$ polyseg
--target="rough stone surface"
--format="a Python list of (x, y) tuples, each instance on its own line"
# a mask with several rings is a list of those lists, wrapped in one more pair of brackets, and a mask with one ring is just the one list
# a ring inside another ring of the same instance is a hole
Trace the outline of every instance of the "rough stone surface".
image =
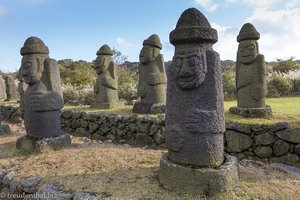
[(15, 82), (14, 78), (12, 77), (14, 76), (9, 75), (5, 77), (6, 93), (6, 99), (4, 100), (8, 101), (12, 100), (16, 100), (20, 97), (19, 96)]
[(229, 152), (241, 152), (247, 149), (253, 145), (253, 139), (247, 135), (243, 134), (240, 133), (232, 130), (227, 130), (225, 133), (226, 143), (227, 141), (227, 146), (226, 150)]
[(273, 151), (271, 147), (269, 146), (259, 146), (254, 149), (254, 153), (261, 158), (271, 158), (273, 155)]
[(290, 145), (288, 143), (281, 140), (278, 140), (278, 142), (277, 140), (273, 146), (274, 155), (277, 156), (283, 155), (284, 154), (288, 152), (289, 152), (290, 148)]
[(66, 133), (62, 133), (61, 135), (54, 137), (50, 137), (39, 139), (33, 138), (29, 136), (25, 136), (18, 138), (16, 145), (17, 148), (23, 150), (21, 151), (30, 152), (43, 152), (43, 151), (51, 149), (52, 150), (57, 150), (68, 146), (71, 144), (71, 140), (70, 135)]
[(97, 56), (94, 67), (97, 74), (97, 78), (94, 87), (95, 96), (96, 102), (91, 105), (92, 108), (105, 109), (111, 109), (124, 106), (124, 102), (119, 101), (118, 92), (118, 81), (117, 68), (116, 64), (112, 61), (112, 57), (113, 53), (109, 46), (105, 44), (97, 52)]
[(39, 188), (39, 190), (37, 192), (38, 195), (41, 196), (43, 195), (46, 198), (42, 198), (40, 199), (47, 200), (54, 200), (52, 199), (59, 200), (72, 200), (72, 196), (74, 196), (70, 193), (66, 192), (51, 184), (46, 184)]
[(257, 135), (256, 134), (254, 138), (255, 142), (255, 145), (267, 145), (275, 143), (276, 140), (275, 135), (274, 133), (266, 132), (268, 133), (264, 133)]
[(300, 176), (300, 169), (292, 166), (280, 163), (272, 163), (271, 166), (276, 169), (279, 169), (291, 174), (295, 175)]
[(276, 132), (276, 136), (281, 139), (286, 141), (296, 143), (300, 143), (300, 128), (296, 128), (296, 129), (285, 131)]
[(21, 187), (24, 192), (28, 193), (32, 193), (36, 192), (37, 187), (42, 178), (39, 176), (35, 176), (37, 177), (32, 177), (25, 179), (21, 181)]
[(201, 12), (194, 8), (190, 8), (183, 12), (178, 21), (176, 27), (170, 34), (170, 41), (175, 47), (175, 54), (173, 58), (172, 65), (168, 71), (168, 80), (165, 125), (165, 142), (169, 152), (161, 158), (160, 167), (160, 181), (164, 186), (173, 191), (195, 194), (205, 194), (210, 195), (231, 189), (238, 179), (238, 168), (236, 158), (230, 157), (224, 158), (224, 139), (225, 126), (223, 102), (222, 77), (219, 54), (213, 50), (212, 46), (217, 40), (217, 34), (216, 30), (212, 29), (207, 19)]
[(274, 162), (289, 164), (293, 164), (297, 162), (299, 162), (299, 156), (295, 155), (297, 154), (293, 154), (287, 153), (289, 154), (286, 154), (282, 156), (278, 157), (274, 157), (270, 159), (273, 163)]
[(21, 75), (28, 87), (24, 95), (24, 120), (26, 132), (27, 135), (34, 138), (55, 137), (61, 134), (60, 110), (63, 106), (63, 102), (59, 69), (57, 62), (53, 59), (49, 58), (49, 52), (48, 47), (44, 44), (42, 40), (36, 37), (30, 37), (25, 42), (21, 50), (22, 59), (20, 71)]
[(137, 94), (141, 98), (141, 102), (137, 102), (134, 104), (133, 111), (135, 113), (142, 113), (146, 114), (149, 113), (153, 114), (165, 112), (166, 92), (166, 88), (167, 80), (166, 76), (163, 55), (159, 53), (162, 47), (159, 37), (155, 33), (148, 38), (149, 39), (144, 40), (142, 49), (139, 56), (141, 64), (139, 68), (139, 78)]
[(2, 100), (6, 99), (6, 89), (5, 82), (2, 76), (0, 74), (0, 100)]
[(296, 152), (299, 156), (300, 154), (300, 144), (297, 144), (295, 147), (295, 154)]
[(246, 118), (271, 118), (272, 116), (272, 112), (271, 107), (267, 105), (265, 108), (249, 108), (233, 107), (229, 108), (229, 112), (235, 114), (239, 115)]
[[(180, 164), (186, 164), (207, 167), (213, 167), (221, 165), (224, 160), (223, 134), (225, 130), (222, 85), (222, 76), (220, 64), (219, 54), (212, 50), (212, 44), (211, 39), (216, 43), (217, 38), (215, 30), (211, 28), (209, 23), (203, 14), (195, 9), (187, 9), (181, 16), (178, 22), (175, 30), (170, 33), (170, 41), (175, 47), (175, 53), (172, 64), (168, 72), (168, 77), (166, 113), (166, 127), (165, 140), (168, 150), (168, 159)], [(187, 27), (193, 27), (191, 31), (199, 29), (204, 29), (213, 34), (209, 40), (203, 39), (200, 31), (198, 36), (192, 40), (190, 35), (186, 35), (186, 39), (179, 39), (185, 32)], [(201, 45), (197, 42), (201, 40)], [(196, 20), (188, 20), (193, 18)], [(187, 40), (191, 40), (188, 44)]]
[(7, 173), (4, 177), (2, 181), (2, 184), (5, 186), (9, 186), (11, 182), (14, 178), (15, 177), (15, 173), (14, 172), (11, 172)]
[(160, 168), (159, 177), (160, 181), (167, 189), (178, 192), (183, 193), (206, 195), (210, 196), (218, 193), (227, 191), (231, 190), (238, 181), (239, 176), (238, 167), (238, 162), (236, 158), (232, 156), (226, 156), (225, 163), (217, 168), (198, 168), (198, 169), (187, 167), (183, 165), (176, 164), (169, 160), (165, 153), (162, 157), (160, 161)]
[(10, 135), (11, 133), (11, 131), (9, 125), (5, 124), (1, 124), (3, 125), (0, 125), (0, 136), (5, 135)]
[(240, 115), (244, 117), (264, 117), (268, 118), (272, 116), (271, 108), (266, 106), (265, 100), (266, 86), (266, 77), (264, 56), (261, 54), (259, 54), (258, 42), (257, 41), (260, 37), (260, 35), (252, 24), (246, 22), (241, 29), (237, 38), (239, 45), (237, 54), (236, 69), (236, 85), (237, 103), (237, 107), (229, 109), (229, 111), (235, 114)]
[(234, 122), (227, 122), (226, 125), (226, 129), (229, 130), (235, 130), (235, 131), (249, 135), (252, 133), (251, 129), (249, 125), (246, 125)]

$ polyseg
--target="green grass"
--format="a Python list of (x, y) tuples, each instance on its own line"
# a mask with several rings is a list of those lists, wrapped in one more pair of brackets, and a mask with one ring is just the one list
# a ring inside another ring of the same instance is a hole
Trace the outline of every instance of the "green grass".
[(273, 113), (273, 117), (269, 119), (251, 118), (243, 118), (237, 115), (235, 115), (228, 112), (229, 108), (237, 105), (236, 101), (228, 101), (224, 103), (225, 117), (226, 121), (236, 121), (241, 123), (250, 124), (273, 124), (279, 122), (288, 122), (290, 126), (288, 127), (293, 128), (300, 128), (300, 97), (284, 97), (282, 98), (273, 98), (267, 99), (267, 104), (271, 106)]

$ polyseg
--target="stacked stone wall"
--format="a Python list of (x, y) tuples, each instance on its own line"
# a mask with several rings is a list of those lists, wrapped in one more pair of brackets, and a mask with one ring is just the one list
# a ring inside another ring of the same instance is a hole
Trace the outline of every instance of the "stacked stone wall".
[[(146, 145), (160, 147), (164, 147), (165, 122), (164, 115), (158, 115), (158, 117), (142, 116), (135, 115), (123, 116), (119, 114), (108, 114), (99, 112), (89, 113), (81, 111), (67, 110), (63, 110), (61, 116), (62, 130), (74, 136), (86, 137), (95, 140), (110, 140), (116, 143), (124, 143), (136, 146), (144, 146)], [(299, 162), (300, 150), (300, 128), (292, 129), (288, 129), (288, 123), (284, 122), (271, 125), (259, 125), (255, 124), (251, 125), (242, 124), (235, 122), (226, 122), (225, 143), (225, 149), (227, 153), (247, 157), (255, 157), (288, 164)], [(22, 121), (22, 115), (18, 107), (10, 106), (1, 106), (1, 112), (3, 120), (12, 123), (18, 123)]]

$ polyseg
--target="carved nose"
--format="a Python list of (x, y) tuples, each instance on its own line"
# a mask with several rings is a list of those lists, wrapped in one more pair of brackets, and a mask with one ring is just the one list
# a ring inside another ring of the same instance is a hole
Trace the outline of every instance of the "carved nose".
[(187, 77), (192, 75), (192, 72), (190, 68), (187, 63), (186, 59), (184, 59), (182, 65), (180, 72), (180, 76), (183, 77)]

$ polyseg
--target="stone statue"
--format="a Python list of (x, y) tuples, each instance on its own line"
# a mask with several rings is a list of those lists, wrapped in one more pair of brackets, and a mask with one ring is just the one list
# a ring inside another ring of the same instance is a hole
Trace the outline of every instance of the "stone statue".
[(35, 150), (39, 150), (39, 144), (43, 144), (43, 147), (48, 146), (45, 144), (49, 143), (48, 147), (56, 149), (70, 144), (71, 142), (69, 135), (61, 131), (60, 111), (63, 107), (63, 101), (60, 76), (58, 65), (54, 59), (49, 58), (49, 52), (48, 47), (44, 44), (42, 40), (36, 37), (30, 37), (25, 41), (24, 45), (21, 49), (22, 61), (20, 71), (23, 80), (28, 86), (24, 94), (24, 121), (26, 132), (26, 136), (18, 139), (17, 143), (17, 147), (21, 149), (30, 151)]
[(265, 101), (266, 85), (266, 77), (264, 56), (259, 53), (258, 43), (257, 41), (260, 37), (260, 35), (252, 24), (246, 23), (242, 27), (238, 36), (237, 35), (237, 40), (239, 44), (237, 55), (236, 70), (236, 85), (237, 103), (237, 107), (230, 108), (230, 112), (246, 117), (272, 117), (272, 112), (270, 107), (266, 105)]
[(20, 98), (19, 102), (20, 108), (20, 112), (21, 110), (22, 115), (24, 115), (24, 94), (28, 86), (25, 82), (24, 84), (24, 81), (20, 71), (19, 72), (17, 77), (19, 81), (18, 88), (18, 90)]
[(222, 77), (219, 54), (212, 49), (212, 45), (217, 42), (217, 31), (211, 27), (205, 16), (195, 8), (190, 8), (183, 12), (177, 23), (176, 28), (170, 34), (170, 41), (175, 47), (175, 53), (172, 63), (168, 72), (168, 79), (165, 126), (166, 127), (165, 140), (169, 152), (162, 156), (160, 163), (160, 182), (168, 189), (178, 192), (184, 192), (193, 194), (210, 195), (231, 189), (233, 184), (238, 181), (238, 173), (237, 158), (230, 156), (224, 156), (224, 146), (223, 137), (225, 130), (222, 84)]
[(133, 111), (135, 113), (152, 114), (165, 112), (166, 90), (166, 86), (167, 80), (166, 76), (163, 55), (159, 53), (162, 47), (159, 37), (155, 33), (148, 38), (149, 39), (144, 40), (142, 49), (140, 53), (140, 62), (141, 64), (139, 68), (139, 79), (137, 95), (141, 98), (141, 102), (137, 102), (134, 104)]
[(20, 97), (17, 96), (19, 96), (17, 90), (17, 89), (14, 78), (10, 75), (9, 75), (5, 77), (6, 93), (6, 97), (5, 101), (16, 100)]
[(118, 81), (117, 68), (116, 64), (112, 61), (112, 57), (113, 53), (109, 46), (105, 44), (97, 52), (97, 56), (94, 67), (97, 74), (96, 85), (95, 83), (94, 89), (96, 102), (91, 105), (92, 108), (103, 109), (111, 109), (124, 106), (124, 103), (119, 101), (118, 92)]
[(2, 76), (0, 74), (0, 100), (2, 100), (6, 99), (6, 87), (5, 82)]

